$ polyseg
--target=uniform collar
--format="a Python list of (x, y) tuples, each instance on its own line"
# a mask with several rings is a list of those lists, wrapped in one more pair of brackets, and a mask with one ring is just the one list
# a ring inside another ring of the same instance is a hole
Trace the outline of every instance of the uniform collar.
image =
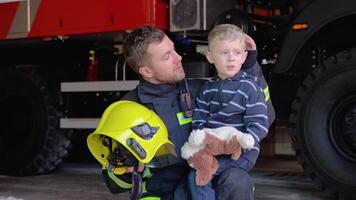
[(142, 103), (165, 102), (170, 102), (174, 99), (176, 99), (178, 94), (179, 94), (179, 88), (178, 84), (153, 84), (146, 81), (147, 80), (140, 79), (140, 82), (138, 86), (138, 95)]

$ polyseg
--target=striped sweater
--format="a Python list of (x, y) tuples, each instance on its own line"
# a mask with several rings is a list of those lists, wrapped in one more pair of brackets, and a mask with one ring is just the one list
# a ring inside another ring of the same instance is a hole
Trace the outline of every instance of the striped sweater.
[(255, 146), (250, 150), (243, 149), (242, 156), (249, 160), (255, 165), (259, 152), (259, 142), (268, 134), (268, 125), (267, 108), (263, 92), (255, 77), (248, 74), (245, 72), (241, 71), (234, 76), (234, 77), (224, 80), (217, 77), (203, 84), (196, 99), (192, 125), (193, 129), (212, 128), (216, 128), (224, 126), (232, 126), (242, 132), (250, 134), (255, 138)]

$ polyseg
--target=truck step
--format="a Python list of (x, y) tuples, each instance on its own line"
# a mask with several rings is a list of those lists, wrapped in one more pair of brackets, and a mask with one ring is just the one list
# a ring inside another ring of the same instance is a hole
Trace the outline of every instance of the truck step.
[(100, 119), (101, 118), (61, 118), (60, 121), (60, 128), (67, 129), (94, 129), (98, 126)]
[(117, 91), (129, 91), (133, 89), (137, 86), (139, 81), (137, 80), (126, 80), (124, 81), (102, 81), (82, 82), (62, 82), (61, 85), (61, 92), (98, 92)]

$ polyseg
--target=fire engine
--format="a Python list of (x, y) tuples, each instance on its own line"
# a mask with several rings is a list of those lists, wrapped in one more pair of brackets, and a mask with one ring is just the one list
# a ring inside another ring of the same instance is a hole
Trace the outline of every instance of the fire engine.
[(122, 42), (128, 32), (138, 26), (146, 24), (151, 24), (165, 30), (175, 43), (178, 51), (182, 56), (188, 78), (210, 77), (214, 72), (211, 67), (203, 58), (202, 52), (207, 48), (206, 35), (215, 24), (230, 23), (238, 25), (256, 40), (258, 51), (258, 60), (262, 67), (269, 85), (278, 120), (288, 121), (295, 154), (307, 175), (324, 189), (350, 197), (356, 188), (356, 3), (351, 0), (200, 0), (129, 0), (1, 0), (0, 5), (0, 53), (1, 57), (0, 72), (0, 155), (1, 162), (0, 169), (2, 173), (26, 175), (47, 173), (53, 171), (56, 167), (67, 155), (71, 136), (82, 131), (95, 128), (104, 109), (111, 103), (119, 99), (126, 92), (136, 87), (138, 77), (125, 64), (122, 54)]

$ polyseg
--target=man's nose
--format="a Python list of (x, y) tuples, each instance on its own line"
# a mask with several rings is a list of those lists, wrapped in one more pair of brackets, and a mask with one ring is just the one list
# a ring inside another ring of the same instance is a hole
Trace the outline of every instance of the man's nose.
[(175, 56), (177, 60), (177, 61), (181, 61), (182, 59), (182, 58), (175, 50), (174, 52)]

